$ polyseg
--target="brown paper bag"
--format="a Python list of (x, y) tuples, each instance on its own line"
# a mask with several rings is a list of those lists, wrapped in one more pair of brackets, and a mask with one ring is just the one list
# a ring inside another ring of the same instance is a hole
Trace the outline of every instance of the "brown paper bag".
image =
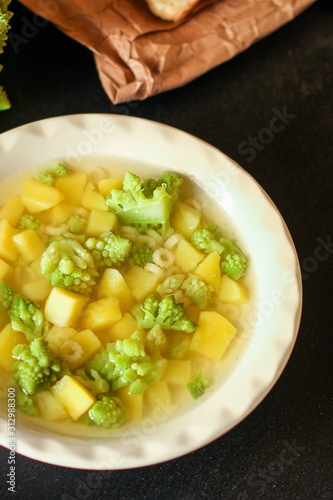
[(312, 0), (202, 0), (186, 18), (178, 22), (163, 21), (151, 14), (144, 0), (20, 0), (31, 10), (53, 22), (61, 30), (93, 51), (102, 85), (114, 104), (147, 97), (185, 84), (214, 67), (226, 61), (289, 21), (315, 1)]

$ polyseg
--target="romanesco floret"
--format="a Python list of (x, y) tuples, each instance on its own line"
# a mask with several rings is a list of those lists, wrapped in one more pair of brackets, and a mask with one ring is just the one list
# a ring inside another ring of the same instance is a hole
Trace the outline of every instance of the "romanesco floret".
[(131, 247), (131, 243), (128, 239), (115, 234), (111, 232), (103, 233), (98, 239), (94, 238), (90, 238), (86, 241), (85, 245), (91, 252), (97, 267), (105, 267), (103, 266), (111, 267), (116, 266), (125, 261), (129, 254)]
[(82, 234), (84, 231), (87, 224), (87, 220), (86, 219), (79, 216), (72, 216), (68, 221), (69, 232), (75, 234)]
[(23, 392), (30, 395), (33, 395), (43, 390), (49, 389), (57, 380), (61, 367), (61, 363), (52, 354), (47, 343), (44, 339), (38, 338), (32, 341), (30, 345), (16, 345), (12, 351), (13, 357), (17, 359), (12, 368), (14, 375), (14, 379)]
[(149, 295), (142, 304), (138, 304), (131, 310), (137, 320), (138, 328), (152, 328), (158, 323), (162, 328), (192, 332), (197, 328), (197, 324), (190, 320), (184, 308), (184, 303), (176, 303), (174, 295), (170, 295), (160, 300), (155, 295)]
[(40, 224), (39, 222), (34, 216), (26, 214), (27, 215), (24, 215), (20, 218), (19, 225), (21, 229), (27, 229), (38, 230)]
[(101, 376), (97, 371), (93, 369), (89, 370), (89, 375), (83, 370), (85, 369), (81, 369), (76, 371), (74, 375), (76, 379), (77, 379), (87, 388), (88, 388), (91, 393), (96, 396), (102, 393), (107, 393), (109, 390), (109, 383), (103, 378)]
[(153, 261), (153, 256), (152, 252), (150, 248), (139, 243), (132, 243), (132, 244), (128, 260), (130, 265), (137, 265), (143, 267), (148, 263), (149, 263)]
[(203, 374), (201, 370), (194, 378), (191, 382), (187, 384), (187, 387), (193, 398), (194, 399), (198, 399), (204, 392), (207, 387), (208, 387), (209, 383), (203, 376)]
[(96, 282), (95, 279), (98, 275), (92, 255), (84, 248), (83, 248), (79, 242), (72, 239), (60, 239), (62, 240), (52, 242), (48, 247), (42, 256), (41, 261), (41, 270), (46, 276), (53, 286), (65, 288), (71, 291), (87, 295), (91, 293), (92, 289)]
[(37, 175), (37, 180), (47, 185), (52, 186), (54, 185), (57, 178), (58, 176), (63, 177), (68, 175), (71, 173), (71, 169), (64, 165), (65, 164), (58, 162), (60, 163), (57, 163), (49, 169), (46, 170)]
[(25, 393), (18, 389), (16, 392), (16, 402), (19, 409), (25, 413), (30, 416), (36, 416), (38, 413), (35, 403), (35, 402), (31, 396)]
[(23, 332), (29, 342), (33, 341), (34, 339), (42, 336), (43, 332), (47, 325), (42, 308), (37, 304), (18, 294), (15, 294), (12, 302), (10, 311), (11, 325), (13, 330)]
[(82, 245), (84, 244), (87, 238), (86, 235), (82, 234), (76, 234), (69, 232), (65, 232), (63, 233), (64, 234), (51, 236), (48, 240), (48, 245), (49, 245), (54, 242), (59, 241), (63, 241), (61, 240), (68, 239), (73, 240), (78, 242)]
[(161, 351), (166, 344), (167, 340), (167, 339), (163, 331), (160, 326), (161, 325), (155, 325), (147, 334), (147, 345), (148, 349), (151, 353), (155, 353), (157, 351)]
[(4, 281), (0, 281), (0, 308), (4, 310), (9, 311), (11, 307), (15, 294), (15, 292), (12, 287), (5, 282)]
[(222, 253), (224, 248), (223, 245), (216, 241), (215, 236), (213, 232), (206, 228), (201, 228), (194, 231), (191, 237), (191, 242), (197, 249), (206, 253), (210, 253), (216, 250), (220, 254)]
[(244, 274), (246, 270), (247, 262), (246, 258), (242, 252), (232, 241), (225, 239), (221, 239), (220, 242), (223, 245), (224, 249), (222, 256), (221, 266), (223, 271), (229, 275), (232, 278), (236, 280), (240, 279)]
[(180, 188), (182, 184), (182, 179), (175, 174), (170, 172), (163, 173), (157, 183), (154, 179), (143, 179), (130, 172), (126, 172), (124, 179), (122, 190), (113, 189), (106, 201), (108, 205), (117, 216), (121, 224), (137, 227), (140, 231), (145, 232), (150, 228), (154, 228), (160, 230), (162, 234), (166, 233), (170, 226), (170, 214), (174, 204), (177, 199)]
[(90, 409), (88, 414), (92, 422), (96, 425), (100, 426), (104, 428), (114, 428), (118, 427), (124, 423), (128, 418), (128, 411), (127, 411), (119, 398), (108, 395), (104, 395), (100, 400), (96, 401)]
[(188, 297), (197, 305), (201, 308), (205, 308), (211, 299), (214, 290), (212, 286), (206, 284), (204, 280), (197, 276), (192, 274), (190, 274), (188, 278), (184, 281), (181, 288)]
[(156, 290), (161, 295), (167, 295), (171, 294), (177, 290), (179, 289), (185, 278), (185, 275), (179, 274), (175, 274), (166, 278), (164, 282), (159, 285)]
[(124, 340), (119, 340), (112, 344), (108, 344), (106, 348), (91, 359), (85, 367), (85, 371), (93, 369), (99, 372), (102, 377), (109, 382), (110, 386), (113, 391), (125, 386), (129, 386), (129, 391), (133, 394), (139, 394), (143, 392), (150, 383), (158, 381), (158, 375), (156, 366), (152, 362), (150, 356), (145, 352), (144, 339), (141, 333), (137, 331), (128, 338)]

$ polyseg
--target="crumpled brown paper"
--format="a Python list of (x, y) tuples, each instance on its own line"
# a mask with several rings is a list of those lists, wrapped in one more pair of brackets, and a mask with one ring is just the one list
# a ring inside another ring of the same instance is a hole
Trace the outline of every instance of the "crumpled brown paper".
[(61, 30), (93, 51), (102, 85), (114, 104), (144, 98), (185, 84), (212, 68), (224, 62), (292, 19), (316, 0), (202, 0), (193, 11), (184, 20), (177, 22), (164, 21), (151, 14), (144, 0), (20, 0), (31, 10), (53, 22)]

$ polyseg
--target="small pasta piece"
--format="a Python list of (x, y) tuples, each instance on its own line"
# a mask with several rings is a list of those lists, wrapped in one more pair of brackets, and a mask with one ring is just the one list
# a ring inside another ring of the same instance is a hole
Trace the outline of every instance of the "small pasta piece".
[(200, 211), (202, 210), (202, 204), (198, 201), (200, 200), (196, 199), (189, 198), (185, 200), (184, 199), (184, 203)]
[(167, 250), (172, 250), (177, 244), (180, 241), (181, 237), (176, 233), (171, 236), (165, 241), (164, 246)]
[(162, 246), (164, 241), (162, 237), (158, 232), (153, 229), (149, 229), (146, 233), (146, 234), (154, 239), (159, 246)]
[(177, 303), (181, 302), (185, 304), (183, 305), (186, 307), (192, 304), (192, 303), (191, 299), (184, 294), (182, 290), (176, 290), (173, 294), (175, 298)]
[(131, 226), (120, 226), (120, 231), (121, 235), (133, 241), (137, 241), (139, 236), (139, 233), (137, 229)]
[(88, 218), (89, 212), (83, 207), (74, 207), (73, 210), (73, 215), (76, 215), (84, 218)]
[(159, 248), (153, 252), (153, 262), (160, 267), (164, 269), (167, 269), (173, 265), (174, 261), (174, 254), (169, 250), (165, 248)]
[(164, 271), (158, 266), (153, 263), (147, 263), (144, 267), (145, 270), (156, 274), (160, 276), (162, 276), (164, 275)]
[(155, 239), (150, 236), (144, 235), (139, 235), (138, 240), (138, 242), (144, 245), (146, 245), (150, 248), (152, 249), (156, 249), (157, 248), (157, 244)]
[(76, 342), (72, 341), (67, 341), (60, 350), (59, 355), (65, 362), (70, 363), (76, 361), (78, 361), (81, 357), (83, 353), (83, 351), (81, 345)]
[(58, 226), (57, 227), (49, 225), (44, 226), (44, 229), (45, 233), (51, 236), (55, 236), (60, 235), (68, 231), (68, 224), (62, 224)]
[(166, 240), (171, 236), (173, 235), (175, 231), (174, 230), (172, 227), (170, 227), (164, 236), (165, 241)]
[(175, 265), (170, 267), (166, 270), (165, 276), (166, 278), (175, 274), (182, 274), (183, 272), (179, 266)]
[(107, 177), (107, 173), (105, 169), (99, 166), (96, 166), (89, 176), (90, 181), (96, 184)]

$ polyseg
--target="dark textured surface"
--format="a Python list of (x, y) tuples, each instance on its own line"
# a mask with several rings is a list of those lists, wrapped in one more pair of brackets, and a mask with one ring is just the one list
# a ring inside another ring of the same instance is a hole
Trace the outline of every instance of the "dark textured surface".
[[(303, 272), (304, 306), (299, 337), (288, 365), (272, 391), (249, 417), (226, 435), (200, 450), (171, 462), (143, 469), (102, 473), (58, 468), (17, 456), (16, 471), (16, 494), (8, 493), (6, 482), (8, 450), (0, 449), (0, 498), (45, 499), (201, 499), (297, 499), (306, 500), (333, 499), (333, 491), (329, 476), (332, 471), (331, 423), (332, 417), (332, 305), (330, 301), (332, 288), (332, 244), (321, 250), (322, 259), (318, 261), (316, 247), (332, 240), (333, 96), (333, 3), (320, 0), (292, 22), (234, 59), (184, 87), (137, 103), (113, 106), (100, 86), (92, 55), (88, 50), (68, 38), (49, 23), (43, 27), (27, 33), (26, 20), (37, 20), (14, 0), (11, 7), (16, 14), (12, 21), (12, 33), (21, 36), (10, 42), (2, 58), (5, 68), (1, 76), (13, 104), (11, 110), (0, 114), (0, 133), (31, 121), (64, 114), (95, 112), (128, 114), (168, 124), (189, 132), (219, 148), (250, 172), (271, 197), (284, 217), (294, 239)], [(262, 129), (269, 126), (275, 110), (281, 111), (285, 108), (293, 116), (283, 130), (275, 133), (270, 143), (253, 154), (247, 150), (249, 137), (266, 137)], [(285, 453), (288, 460), (281, 469), (281, 452), (293, 444), (300, 448)]]

